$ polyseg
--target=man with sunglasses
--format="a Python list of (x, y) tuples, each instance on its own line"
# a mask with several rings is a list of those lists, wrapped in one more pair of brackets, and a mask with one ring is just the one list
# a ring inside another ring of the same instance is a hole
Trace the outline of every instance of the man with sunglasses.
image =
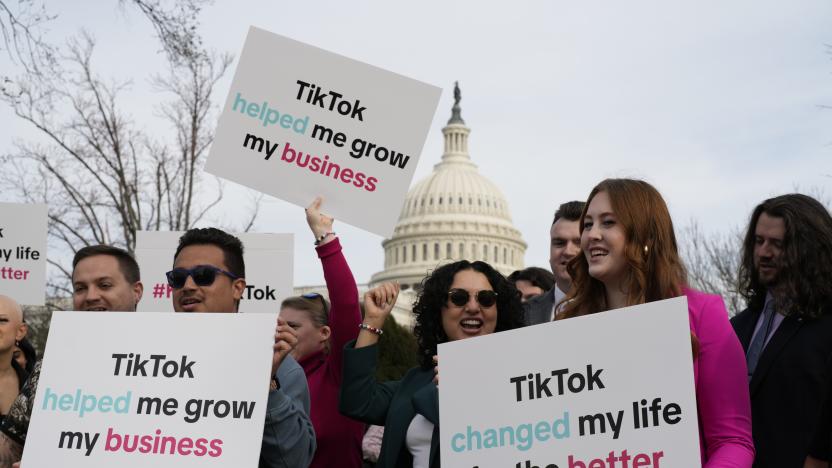
[[(166, 274), (169, 284), (173, 289), (173, 304), (175, 312), (201, 312), (234, 313), (238, 311), (239, 303), (246, 286), (242, 244), (239, 239), (221, 230), (213, 228), (190, 229), (180, 239), (174, 258), (174, 268)], [(309, 416), (309, 393), (304, 371), (289, 354), (297, 341), (292, 329), (278, 320), (275, 340), (272, 373), (259, 466), (287, 468), (306, 467), (312, 460), (316, 446), (315, 434)]]

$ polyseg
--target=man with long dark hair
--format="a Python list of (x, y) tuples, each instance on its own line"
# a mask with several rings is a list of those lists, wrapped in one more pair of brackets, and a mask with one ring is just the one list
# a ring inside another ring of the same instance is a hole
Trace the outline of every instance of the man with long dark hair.
[(788, 194), (766, 200), (754, 209), (745, 238), (740, 272), (740, 291), (748, 301), (748, 308), (733, 318), (732, 323), (746, 353), (752, 408), (753, 437), (756, 449), (755, 468), (779, 468), (802, 467), (809, 454), (820, 460), (830, 460), (829, 447), (810, 447), (813, 437), (820, 427), (822, 409), (830, 391), (830, 360), (832, 356), (832, 218), (826, 208), (814, 198), (800, 194)]

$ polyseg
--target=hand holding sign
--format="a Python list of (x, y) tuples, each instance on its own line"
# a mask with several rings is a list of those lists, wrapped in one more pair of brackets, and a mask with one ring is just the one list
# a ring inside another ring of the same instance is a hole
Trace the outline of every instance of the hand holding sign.
[(307, 223), (319, 245), (324, 244), (332, 240), (334, 235), (333, 228), (334, 218), (326, 215), (320, 212), (320, 208), (324, 199), (318, 195), (314, 200), (305, 210)]

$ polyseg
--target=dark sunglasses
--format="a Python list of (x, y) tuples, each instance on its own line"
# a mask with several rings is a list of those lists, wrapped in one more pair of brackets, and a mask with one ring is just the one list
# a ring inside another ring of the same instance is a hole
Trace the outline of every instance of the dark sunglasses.
[(184, 287), (188, 277), (193, 278), (194, 283), (199, 286), (210, 286), (215, 280), (217, 274), (223, 274), (229, 277), (233, 280), (239, 279), (238, 276), (232, 273), (210, 265), (199, 265), (190, 269), (180, 268), (176, 268), (166, 273), (168, 285), (176, 289)]
[(317, 299), (321, 302), (323, 309), (324, 314), (328, 319), (328, 309), (327, 302), (321, 294), (317, 293), (307, 293), (300, 296), (309, 300), (313, 300)]
[[(452, 289), (448, 292), (448, 296), (452, 304), (462, 307), (469, 302), (471, 295), (466, 289)], [(491, 307), (497, 302), (497, 293), (492, 290), (481, 290), (476, 293), (475, 297), (477, 302), (483, 307)]]

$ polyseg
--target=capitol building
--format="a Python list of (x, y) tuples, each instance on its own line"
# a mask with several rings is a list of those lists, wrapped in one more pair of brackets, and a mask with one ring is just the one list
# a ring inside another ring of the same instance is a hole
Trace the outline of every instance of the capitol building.
[(385, 269), (373, 275), (369, 282), (370, 287), (389, 281), (398, 281), (403, 288), (393, 313), (398, 323), (412, 327), (411, 306), (415, 299), (416, 290), (424, 277), (439, 265), (463, 259), (486, 261), (505, 275), (523, 268), (526, 245), (519, 231), (513, 226), (507, 201), (497, 186), (480, 174), (469, 153), (468, 140), (471, 131), (461, 116), (460, 93), (457, 86), (451, 118), (442, 130), (444, 138), (444, 153), (431, 174), (414, 185), (408, 193), (392, 237), (383, 241)]

